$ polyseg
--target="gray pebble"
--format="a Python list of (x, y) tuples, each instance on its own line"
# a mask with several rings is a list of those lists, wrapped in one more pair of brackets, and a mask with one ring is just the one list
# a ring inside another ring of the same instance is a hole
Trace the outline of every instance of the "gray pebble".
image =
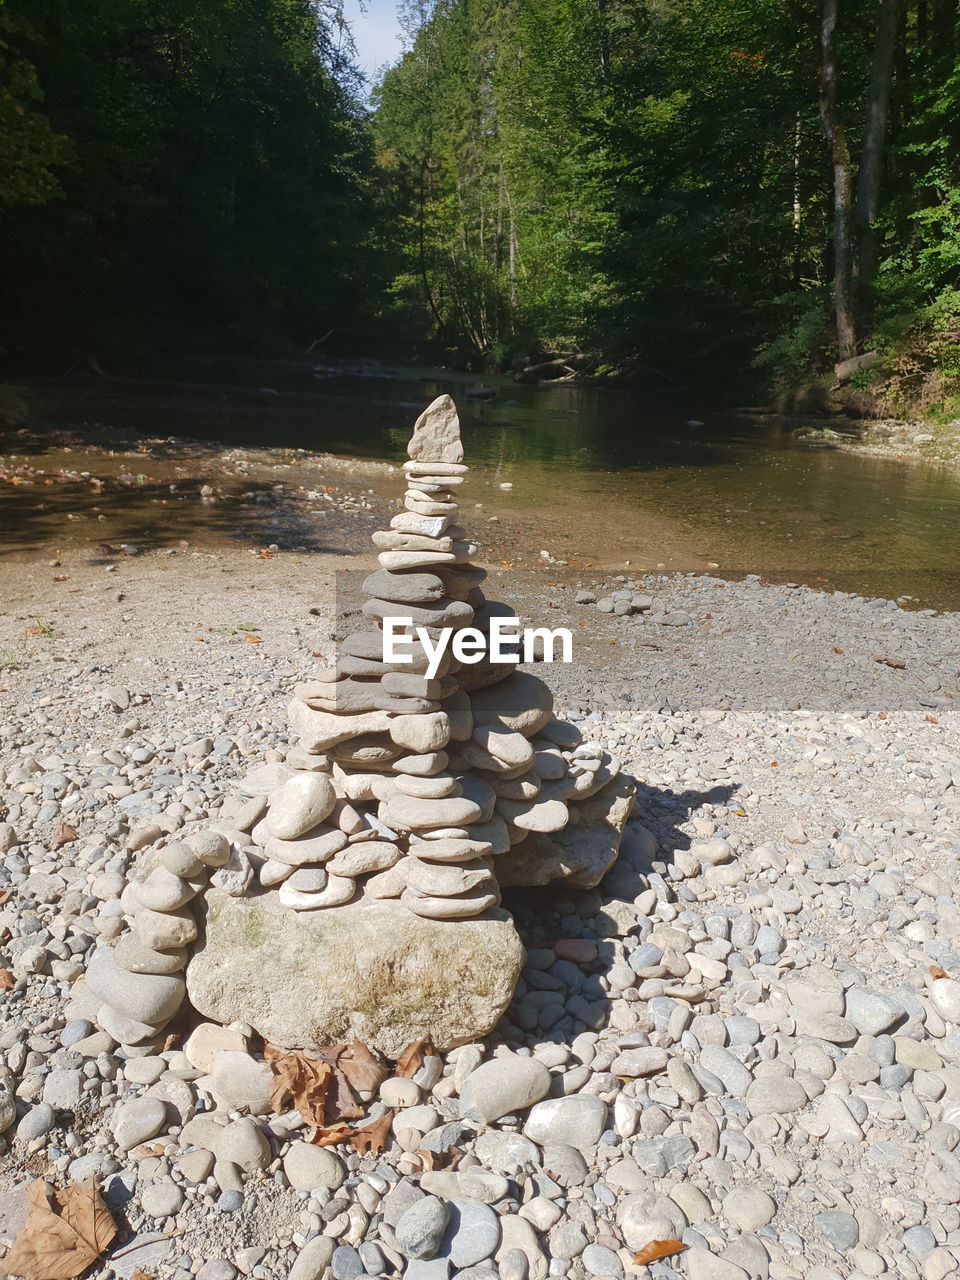
[(499, 1274), (500, 1280), (527, 1280), (529, 1269), (529, 1262), (526, 1254), (520, 1248), (511, 1248), (504, 1252), (499, 1261)]
[(451, 1214), (447, 1204), (434, 1196), (425, 1196), (413, 1203), (401, 1216), (394, 1227), (398, 1246), (408, 1258), (423, 1260), (433, 1259), (440, 1247)]
[(472, 1266), (493, 1255), (500, 1242), (500, 1226), (498, 1216), (489, 1206), (465, 1197), (459, 1197), (450, 1202), (449, 1209), (449, 1220), (440, 1248), (442, 1255), (449, 1258), (454, 1268), (459, 1269)]
[(84, 1039), (95, 1031), (93, 1024), (85, 1019), (73, 1019), (65, 1024), (60, 1034), (60, 1044), (65, 1047), (69, 1047)]
[(320, 1235), (307, 1241), (290, 1270), (289, 1280), (321, 1280), (331, 1262), (336, 1244), (330, 1236)]
[(815, 1226), (829, 1243), (840, 1252), (844, 1253), (855, 1247), (859, 1239), (859, 1226), (855, 1217), (851, 1214), (839, 1211), (828, 1211), (814, 1215), (813, 1221)]
[(213, 1258), (204, 1263), (197, 1273), (197, 1280), (234, 1280), (237, 1275), (236, 1268), (225, 1258)]
[(182, 1190), (175, 1184), (171, 1182), (160, 1182), (146, 1185), (140, 1195), (141, 1208), (147, 1215), (156, 1218), (165, 1218), (176, 1214), (182, 1206), (184, 1198)]
[(331, 1262), (331, 1267), (335, 1280), (355, 1280), (366, 1273), (366, 1267), (357, 1249), (348, 1245), (340, 1245), (334, 1251)]
[(937, 1247), (937, 1240), (931, 1228), (922, 1224), (911, 1227), (903, 1233), (902, 1240), (908, 1251), (916, 1258), (922, 1260)]
[(861, 1034), (871, 1036), (878, 1036), (888, 1031), (902, 1019), (902, 1014), (898, 1006), (884, 996), (861, 988), (853, 987), (846, 992), (845, 1017), (850, 1020)]
[(591, 1243), (584, 1248), (580, 1258), (588, 1274), (598, 1277), (607, 1276), (616, 1277), (623, 1275), (623, 1265), (617, 1253), (611, 1249), (601, 1245)]
[(50, 1071), (44, 1083), (43, 1100), (57, 1110), (71, 1111), (78, 1106), (82, 1092), (83, 1077), (79, 1070), (68, 1069)]
[(23, 1116), (18, 1125), (16, 1131), (17, 1138), (24, 1143), (28, 1143), (50, 1132), (54, 1127), (56, 1120), (54, 1109), (49, 1103), (43, 1102), (34, 1107)]
[(404, 1280), (448, 1280), (451, 1265), (449, 1258), (439, 1257), (432, 1259), (412, 1259), (404, 1271)]

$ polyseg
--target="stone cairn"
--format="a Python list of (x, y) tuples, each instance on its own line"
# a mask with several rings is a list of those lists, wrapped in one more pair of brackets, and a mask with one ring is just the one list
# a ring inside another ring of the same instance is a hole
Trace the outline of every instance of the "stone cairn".
[[(335, 665), (295, 690), (288, 717), (300, 740), (283, 761), (261, 765), (237, 784), (212, 824), (164, 847), (143, 850), (121, 901), (129, 927), (113, 949), (97, 951), (88, 970), (87, 985), (103, 1002), (97, 1021), (121, 1045), (151, 1042), (179, 1010), (189, 986), (193, 1005), (223, 1023), (238, 1018), (287, 1048), (352, 1032), (382, 1046), (399, 1043), (422, 1020), (420, 1035), (449, 1003), (448, 993), (408, 992), (404, 1027), (391, 1030), (391, 992), (358, 1022), (361, 995), (343, 996), (354, 1013), (332, 1015), (325, 1006), (300, 1026), (273, 1018), (270, 984), (279, 992), (291, 975), (271, 970), (283, 918), (300, 921), (298, 955), (318, 947), (315, 966), (304, 970), (305, 1000), (346, 963), (342, 941), (332, 960), (326, 940), (348, 922), (359, 971), (366, 938), (386, 955), (389, 972), (430, 973), (431, 991), (460, 943), (501, 957), (497, 979), (477, 994), (486, 1000), (438, 1034), (441, 1048), (483, 1035), (495, 1022), (510, 998), (524, 955), (508, 915), (499, 909), (501, 884), (542, 884), (558, 878), (578, 888), (594, 886), (613, 862), (633, 800), (633, 786), (596, 744), (582, 743), (578, 728), (554, 717), (552, 695), (544, 682), (512, 665), (482, 661), (460, 666), (447, 649), (435, 678), (427, 679), (428, 655), (416, 639), (411, 663), (385, 663), (380, 629), (347, 635)], [(456, 493), (467, 474), (454, 402), (442, 395), (418, 419), (410, 442), (404, 510), (374, 537), (380, 568), (365, 579), (363, 613), (380, 628), (386, 616), (408, 617), (435, 638), (443, 628), (489, 630), (491, 617), (513, 612), (483, 595), (484, 570), (470, 563), (476, 549), (459, 526)], [(263, 1016), (243, 1003), (255, 980), (266, 993)], [(410, 960), (422, 939), (422, 966)], [(468, 920), (488, 933), (464, 933)], [(236, 966), (222, 948), (244, 954)]]

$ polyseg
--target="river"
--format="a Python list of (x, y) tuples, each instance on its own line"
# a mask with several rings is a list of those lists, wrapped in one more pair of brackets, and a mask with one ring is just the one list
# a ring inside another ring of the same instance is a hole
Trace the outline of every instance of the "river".
[(724, 574), (758, 573), (774, 581), (796, 580), (888, 598), (910, 597), (912, 605), (960, 609), (960, 474), (947, 467), (873, 457), (799, 439), (795, 427), (766, 417), (720, 414), (694, 402), (679, 409), (632, 392), (559, 385), (520, 386), (505, 378), (476, 379), (444, 371), (398, 370), (393, 377), (332, 376), (319, 380), (300, 368), (261, 364), (219, 368), (210, 382), (248, 383), (252, 405), (211, 410), (202, 400), (173, 418), (153, 397), (126, 397), (125, 408), (99, 408), (101, 421), (240, 444), (299, 448), (401, 462), (413, 418), (434, 395), (447, 391), (457, 399), (468, 460), (475, 469), (465, 498), (467, 523), (508, 516), (554, 560), (626, 572), (660, 567), (699, 570), (716, 566)]

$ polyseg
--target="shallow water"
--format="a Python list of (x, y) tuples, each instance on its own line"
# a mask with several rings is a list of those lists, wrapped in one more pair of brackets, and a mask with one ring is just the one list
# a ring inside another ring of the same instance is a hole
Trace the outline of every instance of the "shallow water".
[[(412, 419), (435, 394), (452, 393), (460, 410), (466, 453), (474, 471), (464, 492), (465, 514), (475, 527), (496, 513), (524, 522), (530, 540), (557, 559), (609, 569), (719, 567), (724, 573), (758, 573), (774, 579), (804, 580), (869, 595), (910, 596), (920, 605), (960, 609), (960, 475), (950, 468), (877, 458), (801, 441), (790, 426), (768, 418), (718, 415), (697, 404), (667, 407), (633, 392), (554, 386), (522, 387), (505, 378), (475, 379), (442, 371), (400, 371), (393, 377), (335, 376), (319, 380), (301, 366), (259, 363), (204, 368), (204, 381), (251, 388), (241, 408), (226, 395), (214, 411), (203, 398), (172, 415), (160, 398), (129, 399), (112, 413), (101, 407), (100, 421), (239, 444), (299, 448), (402, 461)], [(483, 386), (495, 397), (481, 400), (467, 393)]]
[[(432, 396), (446, 390), (458, 400), (468, 461), (488, 469), (488, 484), (513, 483), (512, 491), (497, 491), (496, 508), (535, 516), (563, 513), (582, 553), (596, 564), (703, 568), (712, 561), (725, 570), (815, 581), (825, 577), (837, 588), (890, 597), (908, 595), (938, 607), (960, 607), (960, 475), (948, 468), (879, 458), (801, 441), (795, 427), (762, 417), (719, 415), (694, 405), (684, 411), (648, 403), (637, 393), (560, 386), (526, 387), (498, 377), (468, 384), (455, 375), (393, 378), (335, 377), (318, 385), (328, 411), (320, 437), (310, 431), (310, 446), (403, 460), (411, 416)], [(645, 545), (651, 518), (655, 518), (666, 546)], [(480, 386), (496, 391), (494, 400), (476, 400), (465, 393)]]

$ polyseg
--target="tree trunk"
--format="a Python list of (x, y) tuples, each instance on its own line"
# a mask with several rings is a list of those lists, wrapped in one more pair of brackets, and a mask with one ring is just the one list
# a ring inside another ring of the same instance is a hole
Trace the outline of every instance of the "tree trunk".
[(426, 214), (426, 185), (428, 161), (424, 159), (421, 163), (419, 188), (418, 249), (420, 275), (427, 303), (435, 321), (438, 337), (442, 336), (444, 325), (430, 285), (426, 254), (426, 230), (425, 226)]
[(509, 261), (510, 295), (511, 305), (516, 309), (517, 303), (516, 271), (517, 267), (517, 243), (516, 224), (512, 204), (509, 209)]
[(507, 216), (507, 261), (509, 282), (510, 300), (511, 307), (515, 310), (517, 303), (516, 274), (517, 241), (516, 236), (516, 225), (512, 198), (507, 181), (503, 164), (501, 159), (500, 168), (501, 188)]
[(934, 54), (940, 64), (948, 66), (953, 57), (956, 40), (957, 8), (957, 0), (933, 0), (933, 8), (931, 28)]
[(833, 240), (834, 246), (834, 303), (838, 356), (841, 361), (851, 358), (856, 352), (856, 330), (852, 299), (851, 243), (850, 239), (852, 190), (851, 162), (844, 129), (837, 115), (837, 74), (835, 44), (838, 0), (823, 0), (820, 36), (820, 111), (831, 154), (833, 168), (834, 210)]
[(876, 223), (879, 210), (884, 148), (889, 109), (894, 54), (903, 0), (878, 0), (877, 28), (866, 111), (862, 153), (857, 179), (857, 193), (854, 215), (856, 239), (856, 258), (852, 269), (857, 294), (858, 315), (861, 321), (869, 318), (876, 267)]
[(798, 288), (800, 284), (803, 237), (802, 212), (802, 189), (801, 185), (802, 173), (801, 153), (802, 135), (802, 122), (800, 112), (797, 110), (792, 133), (793, 171), (792, 176), (792, 226), (793, 230), (792, 243), (792, 276), (794, 288)]

